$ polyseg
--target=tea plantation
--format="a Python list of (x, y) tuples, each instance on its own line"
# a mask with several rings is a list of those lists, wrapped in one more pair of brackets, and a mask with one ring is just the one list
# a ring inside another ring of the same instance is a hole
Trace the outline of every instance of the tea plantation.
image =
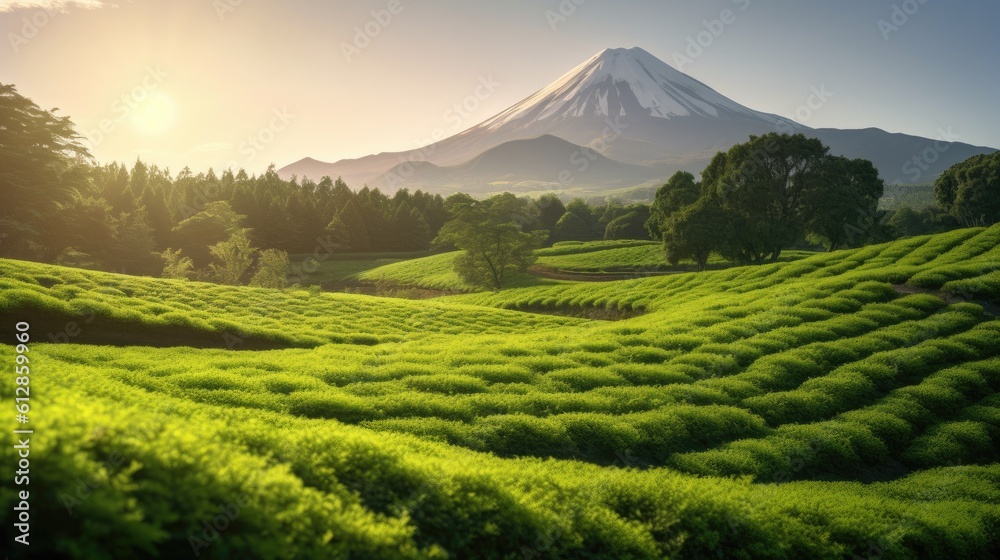
[[(49, 558), (665, 558), (974, 559), (1000, 557), (1000, 319), (1000, 225), (810, 256), (773, 264), (598, 283), (554, 281), (525, 276), (519, 288), (418, 301), (292, 290), (280, 291), (123, 276), (0, 259), (0, 312), (9, 333), (15, 321), (31, 321), (31, 552)], [(618, 244), (606, 247), (555, 247), (540, 255), (566, 270), (656, 264), (651, 244)], [(365, 271), (367, 277), (452, 291), (470, 291), (451, 274), (447, 254)], [(17, 499), (10, 484), (0, 487), (0, 516), (10, 529)], [(10, 429), (0, 432), (2, 463), (14, 466), (16, 437)], [(616, 312), (620, 321), (599, 321), (563, 316), (592, 309)], [(0, 346), (0, 361), (14, 366), (14, 339)], [(14, 399), (15, 378), (7, 374), (0, 382), (5, 398)]]

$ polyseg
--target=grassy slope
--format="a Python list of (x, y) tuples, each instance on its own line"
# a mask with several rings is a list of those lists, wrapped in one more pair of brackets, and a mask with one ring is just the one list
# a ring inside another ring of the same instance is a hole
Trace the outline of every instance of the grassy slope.
[(346, 294), (312, 292), (304, 290), (286, 291), (224, 286), (205, 283), (133, 277), (0, 259), (0, 314), (29, 309), (57, 315), (79, 323), (85, 328), (89, 318), (105, 323), (120, 323), (134, 326), (174, 327), (217, 338), (227, 335), (253, 335), (288, 345), (309, 347), (330, 343), (370, 344), (421, 337), (430, 332), (455, 332), (476, 333), (488, 328), (492, 332), (512, 332), (527, 328), (557, 328), (572, 321), (505, 312), (501, 315), (490, 309), (461, 307), (439, 303), (364, 297)]
[[(691, 272), (695, 270), (694, 263), (683, 262), (676, 266), (665, 264), (662, 244), (654, 241), (618, 240), (617, 241), (563, 242), (538, 251), (537, 267), (560, 272), (583, 273), (600, 273), (633, 272), (641, 274), (659, 272)], [(382, 282), (395, 285), (458, 292), (470, 292), (476, 290), (460, 279), (453, 271), (453, 261), (458, 252), (451, 252), (367, 269), (352, 277), (365, 282)], [(528, 287), (542, 285), (557, 285), (561, 283), (539, 278), (531, 274), (517, 274), (509, 284), (510, 287)], [(804, 251), (785, 251), (780, 262), (788, 262), (814, 256), (815, 253)], [(714, 255), (709, 262), (709, 269), (721, 269), (731, 267), (729, 263)]]
[[(399, 286), (456, 292), (470, 292), (476, 289), (465, 282), (454, 272), (453, 261), (459, 252), (449, 252), (418, 259), (386, 265), (366, 271), (355, 276), (358, 280), (375, 283), (384, 282)], [(514, 274), (509, 281), (510, 286), (550, 285), (558, 282), (538, 278), (529, 274)]]
[(611, 241), (606, 242), (572, 243), (560, 243), (553, 247), (539, 250), (537, 265), (557, 270), (587, 272), (622, 270), (659, 270), (665, 268), (662, 243), (650, 241)]
[[(359, 557), (524, 557), (524, 553), (562, 557), (652, 558), (657, 557), (841, 558), (875, 553), (884, 558), (978, 558), (997, 553), (1000, 493), (996, 443), (1000, 437), (1000, 322), (970, 303), (948, 304), (929, 294), (899, 295), (889, 282), (933, 290), (967, 284), (989, 286), (1000, 259), (1000, 228), (963, 231), (766, 266), (600, 284), (556, 284), (414, 302), (330, 294), (290, 293), (133, 278), (0, 260), (0, 311), (35, 307), (70, 314), (95, 308), (112, 320), (156, 323), (173, 312), (192, 314), (207, 336), (251, 327), (289, 342), (375, 342), (260, 352), (32, 345), (35, 429), (50, 435), (31, 454), (41, 465), (31, 487), (50, 499), (35, 501), (57, 532), (47, 546), (118, 546), (124, 556), (155, 548), (165, 557), (190, 554), (189, 538), (226, 503), (243, 502), (240, 517), (201, 556), (276, 557), (289, 550), (306, 559), (351, 553)], [(552, 318), (502, 309), (568, 306), (644, 308), (648, 314), (616, 324)], [(104, 481), (68, 515), (60, 496), (74, 493), (79, 477)], [(0, 509), (10, 513), (12, 494), (0, 488)], [(107, 524), (114, 541), (86, 529)], [(12, 460), (9, 432), (1, 444), (5, 461)], [(12, 347), (0, 345), (0, 359), (12, 363)], [(2, 378), (5, 396), (13, 392), (12, 379)], [(897, 479), (863, 485), (856, 480)]]
[(311, 254), (294, 254), (289, 256), (292, 264), (289, 274), (299, 284), (304, 286), (330, 284), (336, 285), (351, 281), (353, 277), (366, 271), (391, 264), (429, 256), (428, 252), (414, 252), (408, 253), (339, 254), (326, 256), (321, 262)]

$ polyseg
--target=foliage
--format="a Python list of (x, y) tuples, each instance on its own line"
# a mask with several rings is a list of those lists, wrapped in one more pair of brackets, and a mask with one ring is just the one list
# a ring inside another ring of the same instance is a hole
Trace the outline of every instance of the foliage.
[(728, 257), (737, 262), (759, 264), (767, 259), (775, 260), (783, 249), (796, 241), (804, 231), (804, 218), (810, 192), (823, 183), (824, 161), (827, 150), (819, 141), (800, 135), (793, 136), (772, 133), (759, 137), (751, 136), (750, 141), (733, 147), (726, 153), (716, 157), (722, 164), (722, 172), (711, 182), (706, 182), (703, 189), (708, 196), (715, 197), (727, 217), (728, 225), (721, 251)]
[(168, 248), (160, 255), (164, 262), (164, 266), (161, 277), (171, 279), (186, 279), (191, 277), (194, 272), (194, 263), (188, 256), (182, 256), (182, 249), (173, 250)]
[(985, 226), (1000, 222), (1000, 153), (977, 155), (946, 170), (935, 182), (935, 196), (938, 203), (961, 223), (966, 226)]
[(675, 266), (682, 260), (693, 259), (699, 271), (704, 270), (713, 251), (727, 241), (723, 236), (728, 224), (727, 215), (714, 197), (704, 197), (694, 203), (672, 213), (664, 223), (661, 233), (668, 262)]
[(249, 285), (255, 287), (280, 289), (287, 287), (287, 282), (286, 273), (289, 268), (289, 259), (286, 252), (274, 249), (269, 249), (261, 251), (257, 261), (257, 271), (251, 279)]
[(823, 164), (822, 176), (813, 187), (808, 196), (805, 229), (815, 235), (832, 251), (844, 246), (860, 246), (872, 241), (881, 241), (879, 228), (886, 214), (877, 208), (884, 191), (884, 182), (879, 176), (878, 171), (870, 161), (862, 159), (851, 160), (843, 157), (827, 157)]
[(547, 232), (524, 232), (516, 220), (525, 203), (509, 195), (499, 195), (484, 201), (461, 205), (454, 210), (452, 220), (444, 225), (439, 236), (439, 243), (452, 244), (463, 251), (454, 261), (455, 272), (469, 284), (496, 289), (502, 289), (511, 272), (523, 272), (536, 258), (533, 251), (544, 243)]
[(691, 173), (679, 171), (672, 176), (668, 181), (656, 191), (654, 201), (650, 209), (650, 216), (645, 226), (651, 238), (657, 240), (662, 239), (664, 225), (671, 216), (682, 208), (692, 204), (697, 201), (700, 195), (700, 187), (695, 178)]
[(639, 240), (648, 238), (648, 233), (645, 226), (649, 219), (649, 214), (648, 207), (644, 205), (635, 205), (635, 209), (628, 209), (626, 213), (620, 215), (609, 221), (606, 227), (604, 236), (606, 240)]
[[(352, 295), (268, 290), (126, 276), (0, 259), (0, 314), (75, 320), (82, 332), (70, 341), (83, 342), (94, 325), (117, 326), (119, 346), (47, 343), (47, 326), (33, 323), (32, 382), (39, 390), (35, 430), (49, 435), (31, 454), (44, 467), (32, 471), (32, 509), (52, 527), (37, 553), (78, 557), (191, 555), (191, 536), (205, 541), (200, 557), (519, 557), (532, 551), (564, 557), (623, 558), (787, 557), (838, 558), (869, 554), (875, 542), (883, 557), (989, 558), (997, 546), (1000, 488), (995, 442), (1000, 435), (1000, 324), (976, 304), (946, 302), (932, 294), (900, 294), (890, 283), (935, 287), (989, 277), (998, 254), (999, 225), (815, 255), (789, 262), (606, 283), (553, 283), (418, 302)], [(251, 351), (148, 347), (143, 331), (170, 325), (197, 330), (205, 340), (267, 338), (285, 349)], [(645, 314), (617, 322), (583, 320), (507, 310), (525, 308), (557, 311), (571, 307), (641, 309)], [(649, 247), (621, 242), (567, 243), (541, 250), (542, 258), (580, 258)], [(206, 539), (204, 523), (237, 504), (239, 515)], [(1, 518), (12, 523), (12, 493), (0, 490)], [(5, 462), (14, 456), (10, 432), (0, 446)], [(13, 362), (14, 347), (0, 344), (0, 359)], [(11, 394), (14, 380), (4, 377), (0, 387)]]
[(13, 257), (52, 257), (60, 251), (58, 235), (63, 233), (60, 227), (52, 227), (64, 205), (70, 205), (85, 185), (85, 162), (90, 157), (87, 149), (82, 146), (70, 120), (43, 109), (17, 92), (14, 86), (0, 83), (0, 198), (4, 199), (0, 211), (0, 256)]
[(244, 230), (239, 230), (231, 234), (229, 238), (210, 247), (209, 251), (216, 261), (209, 265), (208, 273), (211, 279), (221, 284), (236, 285), (240, 284), (243, 277), (253, 264), (257, 250), (251, 247), (248, 232)]

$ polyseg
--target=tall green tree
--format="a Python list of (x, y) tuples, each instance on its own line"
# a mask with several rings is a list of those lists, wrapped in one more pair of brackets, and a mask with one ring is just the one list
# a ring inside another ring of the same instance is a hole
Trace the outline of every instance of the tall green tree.
[(206, 204), (203, 210), (180, 222), (173, 230), (173, 245), (182, 250), (192, 259), (198, 268), (202, 268), (208, 265), (212, 259), (212, 254), (209, 247), (227, 240), (235, 233), (243, 229), (244, 216), (236, 213), (227, 201), (217, 201)]
[(19, 94), (13, 85), (0, 84), (0, 201), (0, 256), (39, 258), (51, 258), (59, 241), (47, 238), (46, 233), (48, 221), (74, 200), (74, 194), (86, 187), (86, 166), (91, 154), (79, 143), (80, 139), (68, 117), (59, 117), (52, 111), (43, 110), (29, 99)]
[[(103, 258), (115, 242), (117, 231), (113, 209), (104, 198), (77, 192), (73, 201), (64, 207), (60, 219), (53, 222), (62, 228), (60, 242), (52, 247), (61, 254), (68, 251), (77, 253), (77, 260), (81, 253), (98, 268), (104, 267)], [(67, 262), (63, 258), (61, 262)]]
[(876, 235), (885, 217), (885, 212), (877, 208), (884, 191), (884, 182), (879, 176), (879, 172), (869, 160), (829, 156), (824, 159), (819, 177), (807, 186), (805, 228), (811, 237), (823, 243), (831, 251), (846, 246), (857, 246), (863, 244)]
[(523, 202), (509, 195), (499, 195), (482, 202), (464, 202), (455, 206), (452, 220), (444, 225), (434, 244), (455, 246), (463, 252), (455, 259), (455, 271), (464, 280), (470, 284), (490, 289), (498, 290), (504, 287), (512, 272), (526, 270), (535, 260), (534, 250), (542, 246), (547, 236), (545, 231), (525, 232), (516, 220), (519, 211), (518, 204)]
[(329, 224), (327, 228), (334, 243), (339, 249), (345, 252), (363, 252), (369, 250), (370, 244), (368, 228), (355, 200), (351, 198), (337, 214)]
[(1000, 151), (989, 154), (977, 155), (946, 170), (935, 182), (935, 197), (942, 208), (953, 216), (964, 226), (987, 226), (1000, 222)]
[(566, 212), (566, 208), (562, 201), (555, 194), (544, 194), (533, 203), (537, 209), (538, 224), (537, 229), (547, 231), (551, 234), (555, 232), (557, 223)]
[(719, 203), (718, 199), (712, 196), (699, 198), (696, 202), (671, 213), (663, 224), (662, 235), (667, 261), (676, 266), (681, 260), (694, 260), (699, 271), (704, 270), (712, 253), (724, 244), (727, 227), (727, 217)]
[(828, 149), (818, 140), (807, 138), (802, 134), (793, 135), (770, 133), (760, 137), (752, 136), (748, 142), (734, 146), (722, 157), (718, 157), (710, 164), (709, 183), (703, 184), (706, 192), (715, 197), (728, 217), (728, 232), (721, 250), (727, 257), (737, 262), (758, 263), (777, 260), (782, 250), (804, 236), (807, 202), (811, 186), (822, 180), (823, 167)]
[(160, 272), (161, 259), (156, 245), (153, 228), (149, 225), (145, 207), (140, 207), (130, 212), (122, 212), (114, 219), (115, 231), (113, 242), (102, 255), (102, 261), (108, 269), (121, 273), (144, 275), (154, 275)]
[[(560, 234), (558, 241), (574, 240), (572, 241), (587, 241), (598, 240), (602, 238), (604, 231), (600, 224), (600, 218), (595, 211), (595, 209), (584, 200), (580, 198), (575, 198), (566, 207), (566, 213), (574, 215), (580, 219), (581, 227), (570, 234), (567, 230), (563, 229)], [(573, 236), (563, 237), (563, 234)]]
[(633, 204), (625, 207), (625, 212), (612, 220), (607, 224), (604, 237), (606, 240), (627, 239), (637, 239), (642, 240), (650, 238), (650, 234), (646, 227), (650, 219), (650, 207), (644, 204)]
[(693, 174), (679, 170), (662, 186), (656, 192), (654, 200), (649, 211), (649, 217), (645, 225), (650, 237), (654, 239), (661, 239), (664, 225), (667, 219), (674, 213), (686, 206), (694, 203), (700, 197), (700, 185)]

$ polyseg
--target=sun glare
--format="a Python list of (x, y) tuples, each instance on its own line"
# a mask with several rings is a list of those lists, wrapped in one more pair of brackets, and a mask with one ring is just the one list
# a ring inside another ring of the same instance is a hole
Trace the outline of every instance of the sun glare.
[(173, 99), (164, 92), (157, 91), (149, 94), (147, 98), (138, 103), (132, 112), (131, 123), (138, 132), (145, 134), (162, 134), (171, 128), (175, 120), (177, 111)]

